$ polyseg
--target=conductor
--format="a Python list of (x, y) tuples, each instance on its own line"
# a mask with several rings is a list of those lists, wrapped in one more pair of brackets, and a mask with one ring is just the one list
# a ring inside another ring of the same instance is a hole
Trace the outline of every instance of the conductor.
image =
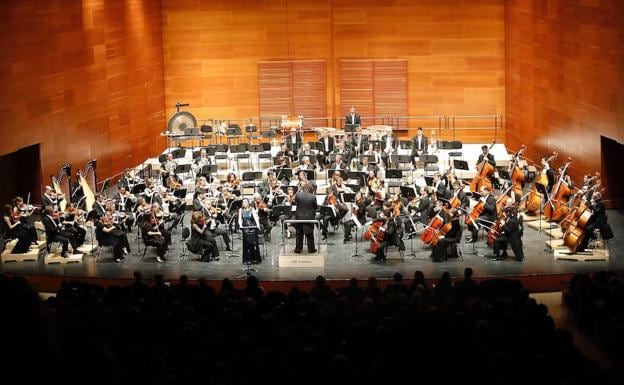
[[(311, 184), (306, 184), (301, 191), (297, 193), (295, 199), (297, 207), (295, 213), (295, 220), (314, 220), (315, 218), (317, 206), (316, 196), (314, 194), (314, 186)], [(303, 246), (304, 233), (307, 240), (308, 253), (315, 253), (316, 251), (314, 243), (314, 223), (296, 223), (296, 243), (294, 251), (296, 253), (301, 253)]]

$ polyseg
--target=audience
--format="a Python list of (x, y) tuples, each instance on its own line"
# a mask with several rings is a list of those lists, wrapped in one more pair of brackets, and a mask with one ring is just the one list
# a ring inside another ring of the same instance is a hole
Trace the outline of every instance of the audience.
[[(574, 347), (569, 333), (556, 330), (545, 306), (536, 303), (518, 281), (490, 280), (477, 284), (472, 278), (472, 270), (466, 269), (464, 280), (455, 286), (446, 272), (431, 291), (422, 272), (415, 273), (416, 282), (409, 287), (398, 273), (383, 291), (374, 277), (361, 287), (357, 279), (350, 280), (347, 286), (333, 290), (320, 275), (310, 293), (294, 287), (287, 293), (273, 290), (265, 292), (257, 278), (250, 276), (241, 291), (227, 278), (216, 291), (203, 278), (192, 284), (185, 275), (171, 285), (160, 276), (155, 276), (151, 286), (145, 283), (140, 272), (135, 272), (133, 282), (126, 286), (102, 287), (85, 282), (65, 281), (56, 295), (42, 302), (23, 278), (0, 275), (0, 297), (2, 301), (5, 351), (11, 353), (4, 363), (6, 376), (17, 375), (21, 383), (45, 382), (113, 384), (183, 384), (187, 383), (232, 384), (268, 383), (277, 384), (362, 383), (414, 383), (426, 380), (509, 384), (542, 383), (562, 384), (615, 383), (613, 376), (585, 358)], [(587, 324), (595, 323), (600, 315), (622, 315), (622, 285), (611, 276), (578, 277), (571, 285), (567, 300)]]

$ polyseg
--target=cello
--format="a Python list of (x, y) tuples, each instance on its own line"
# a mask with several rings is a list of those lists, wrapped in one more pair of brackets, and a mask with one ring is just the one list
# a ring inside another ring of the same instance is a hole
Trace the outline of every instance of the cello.
[(519, 164), (520, 158), (526, 150), (526, 146), (523, 144), (520, 149), (513, 157), (513, 159), (509, 166), (508, 173), (510, 175), (510, 179), (512, 183), (514, 193), (521, 196), (523, 191), (522, 186), (525, 180), (525, 176), (520, 168)]
[(381, 230), (385, 222), (384, 220), (375, 220), (371, 225), (363, 234), (363, 238), (367, 240), (371, 240), (370, 249), (370, 253), (376, 253), (380, 244), (383, 240), (385, 234), (384, 230)]
[(553, 221), (558, 222), (562, 219), (561, 215), (561, 211), (556, 215), (557, 211), (563, 204), (567, 203), (567, 198), (571, 195), (571, 191), (565, 179), (567, 170), (572, 162), (571, 158), (568, 159), (560, 173), (558, 181), (556, 182), (551, 191), (549, 199), (546, 203), (543, 210), (544, 211), (544, 215), (547, 221)]
[(536, 185), (541, 185), (546, 191), (549, 186), (548, 179), (546, 174), (547, 168), (551, 162), (557, 158), (558, 154), (555, 150), (552, 155), (547, 159), (542, 159), (543, 169), (534, 180), (533, 185), (529, 193), (525, 202), (525, 209), (528, 213), (533, 214), (539, 212), (544, 198), (542, 193), (538, 190)]
[(481, 187), (487, 186), (490, 191), (492, 188), (492, 184), (490, 179), (491, 175), (495, 172), (494, 166), (488, 162), (488, 156), (495, 143), (495, 140), (493, 140), (491, 145), (487, 149), (483, 157), (482, 162), (477, 165), (477, 173), (473, 179), (470, 183), (470, 192), (475, 193), (481, 191)]

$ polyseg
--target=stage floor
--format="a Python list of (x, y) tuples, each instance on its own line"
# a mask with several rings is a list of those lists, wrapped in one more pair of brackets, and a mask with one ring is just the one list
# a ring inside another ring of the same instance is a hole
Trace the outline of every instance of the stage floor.
[[(281, 238), (277, 225), (273, 230), (273, 239), (268, 248), (268, 255), (261, 264), (253, 266), (258, 270), (252, 274), (264, 281), (310, 281), (320, 274), (331, 280), (344, 280), (354, 277), (365, 279), (371, 276), (387, 280), (396, 272), (402, 273), (404, 277), (411, 278), (415, 270), (422, 270), (427, 278), (439, 277), (446, 270), (454, 277), (461, 277), (465, 267), (473, 267), (476, 277), (507, 277), (544, 276), (595, 271), (607, 269), (624, 270), (623, 243), (620, 238), (624, 232), (624, 210), (608, 210), (609, 220), (616, 237), (609, 242), (610, 261), (584, 261), (554, 260), (552, 251), (545, 244), (551, 237), (525, 225), (524, 242), (525, 258), (523, 262), (514, 261), (512, 252), (506, 261), (491, 261), (482, 255), (492, 253), (483, 240), (476, 243), (474, 255), (472, 244), (461, 243), (464, 258), (435, 264), (429, 257), (430, 249), (424, 247), (419, 239), (405, 241), (408, 255), (413, 249), (415, 256), (407, 255), (404, 261), (400, 260), (396, 249), (390, 251), (386, 264), (371, 262), (372, 254), (367, 253), (368, 243), (358, 243), (358, 251), (364, 258), (350, 258), (355, 252), (355, 243), (342, 244), (343, 235), (341, 227), (327, 238), (329, 252), (323, 268), (278, 268)], [(135, 270), (141, 270), (146, 278), (150, 278), (155, 274), (163, 274), (166, 279), (176, 279), (182, 274), (187, 274), (190, 279), (204, 278), (212, 280), (245, 278), (240, 256), (241, 244), (240, 238), (235, 239), (234, 253), (221, 251), (221, 260), (208, 263), (197, 261), (198, 256), (193, 255), (189, 261), (181, 262), (178, 257), (182, 250), (181, 236), (179, 231), (173, 235), (173, 245), (170, 249), (167, 262), (160, 264), (154, 260), (153, 248), (149, 249), (143, 262), (139, 256), (130, 254), (123, 263), (115, 263), (111, 258), (107, 250), (98, 264), (93, 256), (85, 256), (83, 263), (55, 264), (45, 264), (42, 255), (37, 262), (8, 262), (0, 264), (0, 271), (11, 274), (66, 277), (96, 277), (108, 279), (130, 279)], [(287, 243), (291, 250), (294, 245), (294, 235)], [(132, 247), (137, 248), (133, 233), (130, 238)], [(238, 252), (238, 256), (227, 256)]]

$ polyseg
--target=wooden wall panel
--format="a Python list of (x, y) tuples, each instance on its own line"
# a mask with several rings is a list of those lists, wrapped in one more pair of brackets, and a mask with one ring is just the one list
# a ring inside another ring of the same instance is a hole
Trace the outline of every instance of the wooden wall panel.
[(291, 114), (293, 105), (292, 100), (292, 78), (291, 63), (286, 61), (275, 61), (271, 62), (262, 62), (258, 63), (258, 78), (259, 106), (260, 116), (279, 115), (287, 115)]
[(603, 135), (624, 143), (624, 44), (624, 8), (620, 0), (586, 1), (551, 0), (547, 2), (528, 0), (507, 0), (505, 13), (506, 33), (506, 123), (509, 146), (514, 149), (525, 143), (528, 147), (528, 157), (536, 160), (554, 150), (560, 151), (562, 158), (570, 156), (575, 160), (570, 173), (578, 179), (584, 173), (597, 171), (601, 169), (600, 136)]
[[(343, 82), (340, 61), (344, 59), (407, 59), (408, 77), (408, 94), (407, 107), (409, 115), (504, 114), (504, 0), (400, 1), (374, 0), (272, 0), (221, 1), (207, 0), (163, 0), (163, 25), (165, 68), (166, 110), (169, 116), (176, 101), (190, 102), (192, 111), (200, 118), (259, 116), (258, 88), (248, 86), (258, 84), (257, 62), (269, 60), (327, 60), (327, 110), (329, 116), (343, 116), (351, 101), (341, 101), (340, 86)], [(354, 100), (363, 115), (369, 107), (364, 100)]]
[(98, 175), (101, 179), (118, 172), (124, 167), (135, 165), (162, 148), (165, 143), (159, 136), (165, 126), (161, 20), (160, 2), (148, 0), (130, 0), (111, 2), (100, 0), (71, 0), (59, 1), (8, 0), (0, 2), (0, 11), (3, 21), (0, 25), (0, 82), (3, 88), (0, 94), (1, 132), (0, 155), (40, 142), (43, 184), (49, 184), (49, 175), (56, 173), (62, 164), (71, 162), (75, 171), (83, 167), (88, 159), (98, 158)]

